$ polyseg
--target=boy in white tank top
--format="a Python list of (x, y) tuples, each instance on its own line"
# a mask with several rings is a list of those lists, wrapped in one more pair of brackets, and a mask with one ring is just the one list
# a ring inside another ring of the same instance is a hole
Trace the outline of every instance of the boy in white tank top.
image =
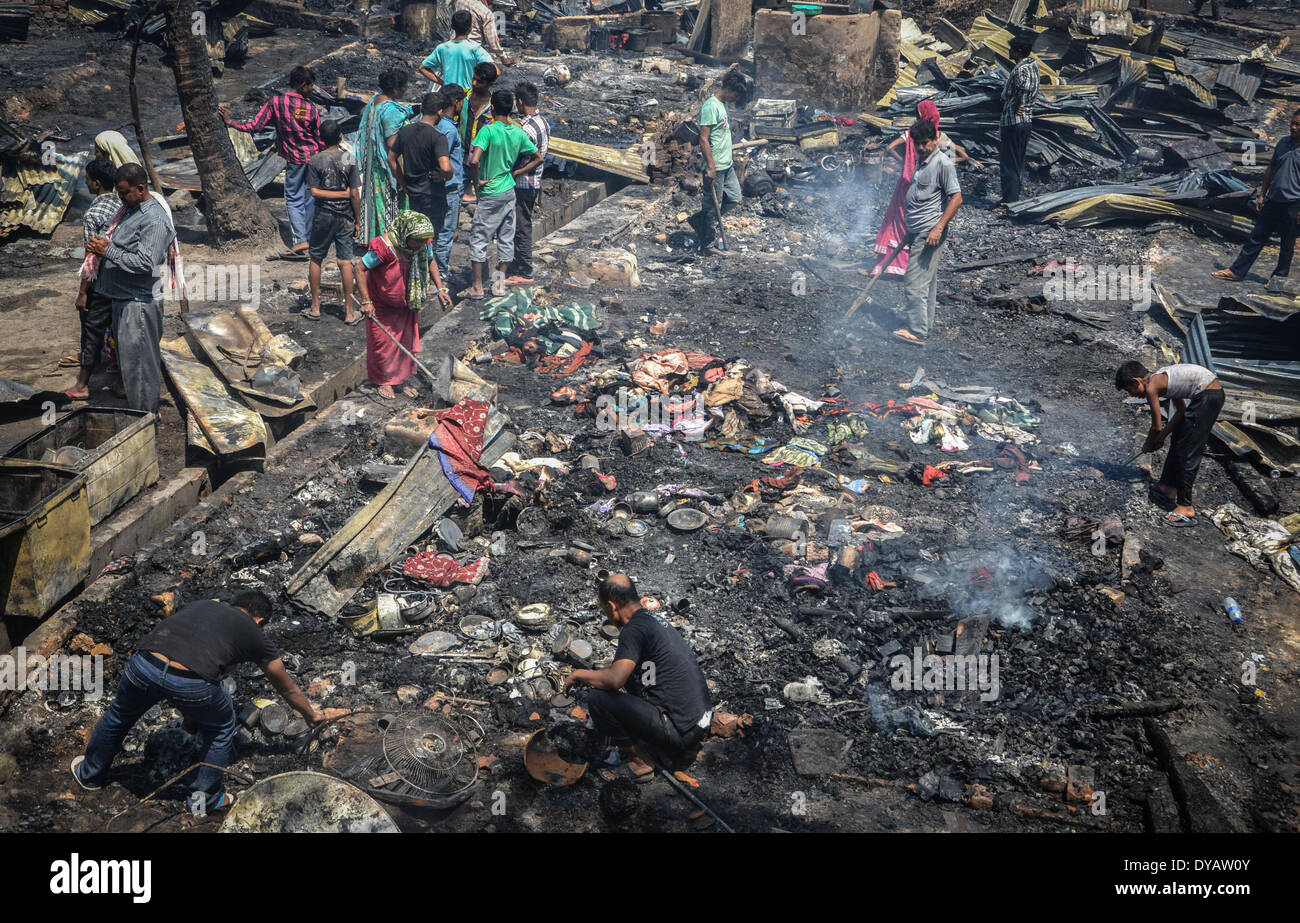
[[(1195, 525), (1195, 511), (1191, 499), (1192, 487), (1211, 432), (1224, 403), (1224, 392), (1213, 371), (1197, 365), (1184, 363), (1166, 366), (1150, 374), (1140, 362), (1132, 361), (1122, 364), (1116, 375), (1116, 388), (1133, 396), (1146, 398), (1150, 406), (1152, 425), (1142, 448), (1143, 454), (1155, 451), (1171, 439), (1169, 454), (1159, 480), (1152, 485), (1153, 493), (1175, 502), (1174, 508), (1164, 517), (1167, 524), (1184, 527)], [(1170, 399), (1176, 410), (1167, 422), (1163, 422), (1162, 399)]]

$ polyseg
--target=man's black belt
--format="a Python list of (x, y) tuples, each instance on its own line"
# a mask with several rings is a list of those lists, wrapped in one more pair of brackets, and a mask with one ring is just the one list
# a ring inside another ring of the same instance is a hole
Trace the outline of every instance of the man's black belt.
[(205, 679), (203, 676), (190, 670), (179, 668), (168, 662), (164, 656), (156, 652), (151, 652), (147, 653), (171, 675), (177, 676), (182, 678)]

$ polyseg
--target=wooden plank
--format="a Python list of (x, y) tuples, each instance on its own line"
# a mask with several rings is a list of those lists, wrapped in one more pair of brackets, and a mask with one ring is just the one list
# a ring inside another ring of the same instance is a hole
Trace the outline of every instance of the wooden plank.
[(626, 178), (647, 184), (650, 178), (642, 160), (642, 144), (624, 149), (588, 144), (553, 136), (550, 140), (549, 153), (562, 159), (571, 160)]
[[(330, 538), (292, 577), (285, 592), (299, 606), (327, 616), (336, 616), (372, 574), (384, 567), (430, 527), (459, 497), (441, 469), (438, 453), (424, 445), (401, 474), (351, 518), (340, 531)], [(513, 435), (504, 429), (506, 418), (495, 411), (489, 414), (480, 464), (490, 468), (513, 444)]]
[(705, 28), (711, 13), (712, 0), (701, 0), (697, 13), (695, 24), (686, 48), (696, 51), (704, 51), (701, 47)]

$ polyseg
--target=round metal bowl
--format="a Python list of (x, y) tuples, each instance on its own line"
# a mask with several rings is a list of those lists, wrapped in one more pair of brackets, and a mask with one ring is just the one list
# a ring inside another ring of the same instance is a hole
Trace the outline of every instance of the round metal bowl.
[(432, 631), (421, 635), (411, 643), (408, 649), (412, 654), (419, 655), (438, 653), (444, 652), (460, 644), (461, 640), (449, 632), (441, 631)]
[(575, 783), (586, 773), (588, 763), (571, 763), (562, 758), (551, 740), (547, 729), (543, 728), (535, 732), (527, 742), (524, 753), (524, 763), (527, 771), (535, 780), (557, 787), (566, 787)]
[(644, 521), (637, 519), (628, 519), (624, 525), (624, 530), (627, 535), (634, 537), (642, 537), (649, 531), (648, 526)]
[(459, 628), (462, 634), (473, 640), (491, 640), (500, 636), (501, 632), (500, 624), (496, 620), (484, 615), (476, 613), (465, 616), (459, 621)]
[(549, 521), (542, 510), (537, 507), (527, 507), (519, 513), (516, 519), (516, 529), (521, 535), (532, 537), (540, 535), (548, 531), (550, 527)]
[(673, 530), (685, 532), (698, 530), (708, 522), (708, 516), (703, 511), (688, 507), (683, 507), (675, 510), (668, 514), (667, 523)]
[(534, 631), (544, 630), (550, 626), (553, 620), (551, 607), (545, 603), (536, 603), (524, 607), (518, 610), (515, 615), (515, 622), (524, 629)]
[(227, 814), (220, 829), (221, 833), (399, 833), (399, 829), (380, 804), (359, 788), (340, 779), (317, 772), (295, 771), (269, 777), (256, 783), (241, 795)]

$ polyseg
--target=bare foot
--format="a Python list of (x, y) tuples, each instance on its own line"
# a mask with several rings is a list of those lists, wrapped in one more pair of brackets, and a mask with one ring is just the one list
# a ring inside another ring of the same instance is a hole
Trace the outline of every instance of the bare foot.
[(301, 253), (306, 251), (310, 243), (305, 241), (294, 245), (291, 249), (291, 253)]
[(1190, 519), (1195, 516), (1195, 510), (1193, 506), (1189, 505), (1176, 505), (1171, 512), (1176, 515), (1184, 516)]
[(90, 395), (88, 387), (78, 389), (75, 386), (64, 391), (65, 395), (74, 400), (88, 400)]
[(924, 340), (918, 337), (909, 330), (902, 328), (894, 331), (892, 335), (897, 338), (913, 345), (924, 345)]
[(313, 319), (319, 319), (321, 316), (319, 303), (311, 305), (306, 313), (307, 316)]
[(476, 288), (472, 287), (463, 292), (463, 297), (474, 298), (484, 297), (485, 293), (481, 286)]

